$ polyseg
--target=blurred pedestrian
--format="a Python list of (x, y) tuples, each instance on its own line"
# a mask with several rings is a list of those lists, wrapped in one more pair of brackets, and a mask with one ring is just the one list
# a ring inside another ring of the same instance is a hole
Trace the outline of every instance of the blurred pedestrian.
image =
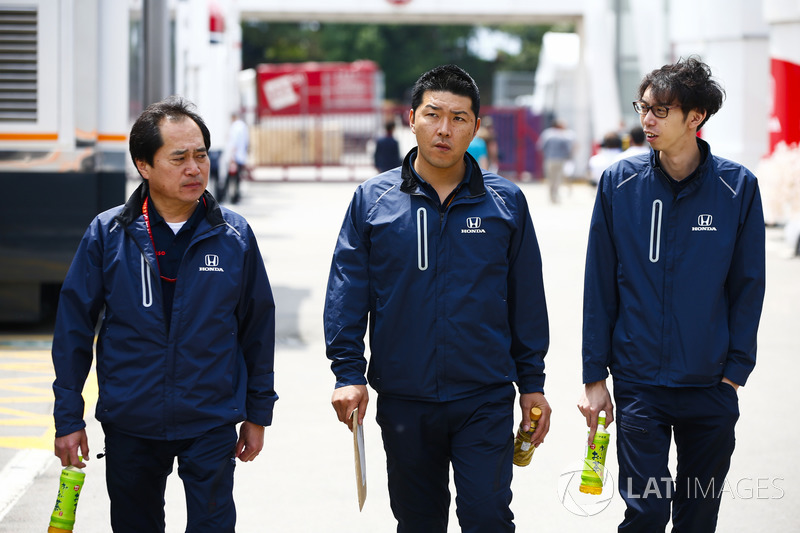
[[(642, 79), (634, 106), (651, 149), (649, 155), (623, 159), (605, 170), (600, 180), (589, 235), (584, 288), (583, 367), (584, 393), (578, 405), (593, 436), (600, 411), (605, 411), (607, 424), (614, 420), (613, 404), (605, 381), (610, 371), (617, 408), (618, 429), (619, 489), (628, 509), (618, 530), (640, 532), (664, 531), (671, 516), (674, 531), (714, 532), (720, 503), (735, 443), (734, 428), (739, 415), (737, 389), (746, 382), (756, 363), (756, 341), (765, 289), (765, 228), (757, 178), (742, 165), (713, 155), (708, 144), (696, 132), (720, 109), (725, 94), (706, 64), (692, 57), (650, 72)], [(667, 467), (673, 435), (677, 450), (677, 472), (674, 479)]]
[(480, 134), (475, 134), (466, 151), (478, 162), (480, 169), (488, 169), (489, 160), (488, 159), (488, 155), (487, 144), (485, 140)]
[(644, 154), (648, 154), (650, 150), (649, 146), (645, 146), (645, 135), (641, 126), (634, 126), (628, 131), (629, 146), (616, 157), (617, 160)]
[[(544, 412), (532, 440), (538, 446), (549, 431), (550, 408), (544, 396), (544, 360), (549, 338), (540, 253), (525, 196), (513, 182), (481, 169), (466, 149), (480, 127), (478, 87), (470, 76), (456, 65), (445, 65), (424, 73), (414, 85), (409, 119), (417, 141), (401, 167), (368, 180), (357, 188), (338, 237), (329, 277), (324, 316), (327, 354), (337, 381), (332, 401), (339, 420), (352, 428), (351, 414), (358, 407), (358, 424), (362, 423), (368, 403), (367, 380), (378, 393), (377, 414), (386, 453), (390, 502), (401, 533), (446, 532), (450, 505), (449, 470), (452, 463), (457, 494), (457, 512), (462, 531), (513, 532), (513, 514), (510, 510), (515, 389), (517, 383), (522, 423), (529, 428), (531, 407), (538, 406)], [(364, 340), (368, 328), (371, 352), (368, 372)]]
[(386, 122), (384, 130), (384, 135), (376, 141), (374, 156), (374, 164), (379, 173), (381, 173), (400, 166), (402, 162), (402, 158), (399, 147), (399, 143), (395, 138), (393, 133), (395, 128), (394, 122)]
[(244, 218), (224, 208), (205, 190), (209, 175), (210, 131), (188, 101), (173, 97), (148, 106), (131, 128), (130, 154), (143, 181), (126, 203), (98, 215), (87, 229), (62, 286), (51, 352), (56, 376), (54, 384), (55, 453), (63, 464), (84, 467), (89, 455), (82, 391), (92, 365), (96, 331), (96, 367), (99, 395), (95, 416), (101, 422), (105, 436), (106, 483), (111, 505), (111, 529), (116, 532), (165, 532), (164, 492), (175, 458), (187, 498), (187, 532), (234, 530), (236, 516), (233, 495), (235, 459), (252, 462), (263, 448), (264, 427), (271, 424), (274, 401), (273, 374), (275, 309), (270, 286), (254, 234)]
[(234, 204), (239, 203), (241, 196), (240, 189), (242, 181), (247, 174), (249, 143), (249, 130), (247, 125), (238, 113), (232, 113), (231, 118), (231, 124), (228, 135), (224, 158), (227, 162), (227, 171), (226, 178), (218, 192), (219, 202), (225, 201), (230, 193), (230, 202)]
[(487, 168), (490, 172), (497, 173), (499, 170), (499, 164), (500, 158), (499, 151), (499, 147), (497, 139), (497, 135), (494, 126), (492, 116), (485, 116), (482, 121), (478, 134), (485, 140), (487, 153)]
[(559, 189), (565, 177), (565, 166), (572, 158), (575, 138), (573, 132), (567, 128), (566, 123), (559, 119), (555, 119), (550, 127), (546, 128), (541, 134), (537, 142), (537, 148), (542, 152), (545, 179), (549, 189), (551, 203), (558, 203), (560, 199), (559, 194)]
[(622, 152), (622, 142), (619, 136), (616, 132), (609, 132), (604, 135), (597, 153), (590, 157), (589, 162), (590, 180), (593, 185), (597, 185), (605, 169), (618, 159)]

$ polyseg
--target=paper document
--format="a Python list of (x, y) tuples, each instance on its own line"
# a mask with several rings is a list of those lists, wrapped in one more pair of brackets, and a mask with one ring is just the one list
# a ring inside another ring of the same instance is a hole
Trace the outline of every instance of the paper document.
[(351, 417), (353, 424), (354, 451), (358, 501), (359, 505), (359, 510), (361, 511), (366, 498), (367, 487), (366, 486), (366, 471), (364, 442), (363, 425), (358, 425), (358, 410), (357, 408), (352, 412)]

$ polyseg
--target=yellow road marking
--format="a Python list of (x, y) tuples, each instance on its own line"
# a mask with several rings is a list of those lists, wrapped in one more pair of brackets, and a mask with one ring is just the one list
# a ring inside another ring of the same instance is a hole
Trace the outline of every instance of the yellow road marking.
[[(55, 432), (52, 414), (53, 395), (52, 383), (55, 378), (49, 350), (10, 348), (5, 346), (0, 349), (0, 371), (5, 375), (0, 381), (0, 447), (19, 449), (33, 448), (37, 449), (52, 450)], [(97, 381), (93, 367), (84, 387), (83, 396), (86, 402), (85, 417), (93, 416), (94, 410), (98, 395)], [(28, 428), (23, 435), (8, 435), (11, 427), (16, 428)], [(15, 341), (23, 344), (31, 338), (20, 338)], [(8, 376), (9, 372), (19, 374)], [(49, 404), (42, 410), (42, 404)], [(37, 405), (41, 408), (32, 411)]]

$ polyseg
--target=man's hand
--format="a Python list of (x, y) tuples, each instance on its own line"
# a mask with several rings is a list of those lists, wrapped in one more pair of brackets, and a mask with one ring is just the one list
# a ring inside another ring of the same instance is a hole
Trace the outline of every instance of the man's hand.
[(346, 424), (351, 431), (353, 430), (351, 415), (354, 409), (358, 408), (358, 424), (362, 425), (369, 399), (366, 385), (349, 385), (335, 389), (333, 393), (331, 403), (337, 414), (338, 420)]
[(80, 468), (85, 468), (85, 463), (79, 459), (79, 449), (83, 458), (87, 461), (89, 460), (89, 453), (88, 440), (85, 428), (64, 436), (55, 438), (54, 443), (54, 453), (61, 461), (61, 465), (64, 467), (71, 465)]
[(245, 420), (240, 427), (240, 431), (235, 453), (236, 458), (243, 462), (248, 462), (255, 459), (263, 448), (264, 440), (264, 435), (265, 427)]
[(530, 413), (532, 407), (537, 407), (541, 409), (542, 413), (537, 425), (536, 429), (531, 437), (531, 443), (536, 447), (543, 443), (545, 437), (549, 431), (550, 423), (550, 417), (552, 410), (542, 392), (521, 394), (519, 401), (522, 412), (522, 419), (523, 431), (529, 431), (531, 422)]
[(723, 382), (728, 384), (734, 388), (737, 392), (740, 385), (733, 382), (727, 378), (725, 377), (724, 377), (720, 380)]
[(606, 414), (605, 418), (606, 422), (605, 427), (607, 427), (614, 421), (614, 408), (605, 380), (585, 384), (584, 391), (577, 405), (579, 409), (586, 419), (587, 425), (590, 429), (588, 439), (588, 443), (592, 443), (597, 429), (599, 413), (603, 410)]

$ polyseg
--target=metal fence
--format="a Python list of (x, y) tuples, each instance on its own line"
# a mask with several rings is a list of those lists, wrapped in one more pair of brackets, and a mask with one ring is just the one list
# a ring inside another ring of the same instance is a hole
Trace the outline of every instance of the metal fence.
[[(382, 134), (384, 124), (388, 119), (396, 123), (395, 134), (404, 153), (416, 144), (408, 124), (408, 107), (396, 107), (373, 113), (330, 115), (304, 115), (271, 117), (251, 128), (251, 162), (254, 167), (266, 170), (260, 174), (280, 180), (290, 179), (293, 170), (299, 167), (317, 169), (306, 176), (314, 180), (320, 179), (320, 168), (341, 167), (340, 179), (359, 180), (372, 171), (375, 139)], [(497, 144), (498, 160), (498, 172), (505, 177), (516, 180), (537, 179), (541, 177), (541, 164), (535, 145), (544, 124), (543, 117), (535, 115), (527, 107), (483, 107), (481, 115), (484, 125), (491, 124)]]

